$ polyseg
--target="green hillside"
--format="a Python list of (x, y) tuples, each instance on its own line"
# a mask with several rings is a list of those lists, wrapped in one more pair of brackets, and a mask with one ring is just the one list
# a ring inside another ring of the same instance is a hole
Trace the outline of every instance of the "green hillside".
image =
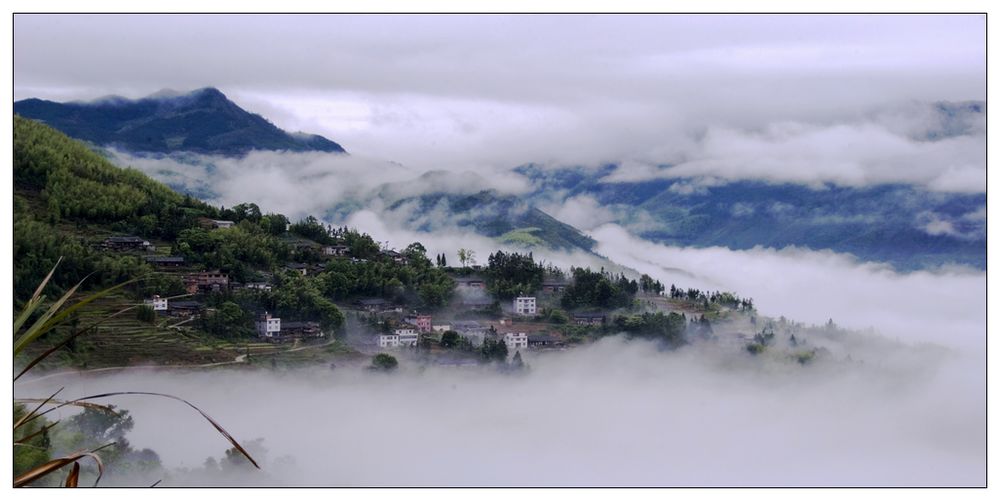
[[(408, 262), (398, 262), (368, 235), (347, 228), (329, 229), (311, 217), (293, 224), (282, 214), (264, 214), (251, 202), (223, 210), (177, 193), (137, 171), (116, 167), (81, 143), (43, 124), (14, 116), (14, 307), (18, 310), (62, 257), (46, 293), (50, 299), (83, 280), (82, 294), (141, 277), (140, 281), (92, 305), (37, 345), (36, 352), (65, 337), (72, 330), (127, 308), (133, 309), (108, 320), (58, 353), (51, 361), (86, 367), (152, 362), (196, 364), (229, 361), (244, 353), (274, 352), (273, 346), (257, 344), (253, 321), (258, 311), (269, 311), (293, 322), (315, 322), (329, 340), (345, 320), (335, 301), (349, 302), (357, 297), (386, 296), (424, 308), (435, 308), (449, 299), (454, 283), (442, 270), (432, 267), (419, 245), (405, 251)], [(235, 283), (268, 281), (271, 290), (230, 289), (214, 292), (186, 290), (193, 274), (217, 269)], [(139, 315), (139, 305), (153, 294), (198, 303), (199, 313), (187, 319), (164, 314)], [(156, 249), (113, 249), (104, 245), (110, 236), (138, 237)], [(177, 268), (157, 268), (147, 262), (148, 258), (171, 256), (184, 260)], [(346, 245), (352, 252), (335, 260), (319, 252), (323, 245)], [(211, 220), (232, 221), (232, 227), (211, 228)], [(291, 269), (291, 263), (311, 269), (309, 277)]]

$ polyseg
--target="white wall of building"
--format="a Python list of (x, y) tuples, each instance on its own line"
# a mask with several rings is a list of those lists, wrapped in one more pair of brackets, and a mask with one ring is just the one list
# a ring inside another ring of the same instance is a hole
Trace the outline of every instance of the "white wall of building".
[(270, 316), (269, 314), (266, 314), (256, 322), (257, 331), (259, 336), (264, 337), (274, 337), (280, 334), (280, 318)]
[(153, 298), (144, 301), (144, 304), (152, 307), (154, 311), (168, 311), (168, 298), (162, 298), (159, 296), (153, 296)]
[(514, 309), (517, 314), (524, 315), (532, 315), (536, 314), (537, 309), (535, 297), (519, 297), (514, 300)]
[(507, 346), (508, 350), (511, 351), (522, 348), (527, 348), (528, 342), (526, 333), (507, 333), (504, 337), (504, 341)]
[(395, 334), (380, 334), (379, 339), (379, 346), (382, 348), (399, 347), (399, 336)]

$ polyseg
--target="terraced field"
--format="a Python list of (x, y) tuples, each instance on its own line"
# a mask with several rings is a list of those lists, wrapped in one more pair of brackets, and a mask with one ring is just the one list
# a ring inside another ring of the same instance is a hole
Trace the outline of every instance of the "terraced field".
[[(109, 316), (136, 303), (121, 295), (102, 298), (82, 309), (75, 323), (81, 328), (102, 321), (95, 328), (79, 337), (68, 346), (60, 349), (57, 354), (46, 361), (40, 369), (52, 368), (67, 365), (80, 368), (154, 364), (161, 365), (210, 363), (233, 360), (238, 354), (232, 345), (213, 340), (184, 327), (172, 328), (168, 326), (178, 323), (178, 318), (158, 317), (154, 323), (140, 322), (132, 309), (111, 318)], [(65, 338), (71, 331), (71, 325), (65, 325), (39, 342), (29, 350), (36, 354)]]
[[(253, 339), (225, 340), (210, 337), (196, 330), (188, 320), (159, 315), (153, 324), (137, 320), (134, 310), (129, 310), (111, 318), (107, 317), (136, 304), (124, 295), (103, 297), (87, 306), (75, 322), (81, 327), (103, 320), (95, 329), (80, 336), (75, 342), (61, 349), (32, 371), (34, 374), (70, 368), (82, 370), (134, 366), (195, 366), (244, 362), (257, 365), (278, 363), (283, 366), (326, 362), (334, 358), (343, 359), (360, 354), (343, 344), (335, 341), (288, 344), (280, 345), (262, 342)], [(18, 361), (25, 363), (67, 336), (72, 326), (66, 325), (28, 349)]]

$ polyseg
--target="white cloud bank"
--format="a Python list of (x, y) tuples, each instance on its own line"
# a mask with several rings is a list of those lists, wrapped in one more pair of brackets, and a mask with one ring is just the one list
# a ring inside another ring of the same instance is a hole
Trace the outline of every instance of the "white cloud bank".
[(691, 287), (712, 290), (727, 290), (754, 298), (756, 307), (764, 314), (774, 316), (783, 315), (798, 321), (821, 324), (831, 318), (839, 325), (857, 329), (874, 328), (885, 335), (908, 342), (933, 342), (977, 354), (984, 352), (986, 331), (986, 272), (962, 268), (947, 268), (899, 274), (887, 266), (869, 262), (859, 262), (848, 255), (825, 251), (802, 250), (791, 247), (780, 250), (760, 248), (735, 251), (720, 247), (702, 248), (682, 248), (651, 243), (637, 238), (615, 225), (605, 225), (590, 233), (598, 242), (596, 250), (615, 262), (684, 288)]
[[(124, 390), (157, 391), (180, 395), (199, 403), (241, 441), (264, 438), (264, 471), (237, 478), (168, 476), (165, 485), (213, 482), (242, 485), (363, 486), (980, 486), (986, 483), (985, 273), (957, 268), (899, 274), (887, 268), (830, 252), (759, 249), (747, 250), (674, 248), (640, 241), (612, 224), (593, 230), (600, 251), (620, 263), (680, 286), (730, 290), (753, 297), (761, 313), (822, 324), (831, 316), (841, 327), (874, 328), (875, 332), (821, 334), (802, 330), (798, 337), (813, 346), (836, 347), (805, 367), (780, 356), (751, 356), (743, 350), (696, 344), (665, 353), (649, 343), (614, 337), (563, 352), (525, 355), (531, 370), (524, 376), (504, 376), (475, 368), (422, 367), (404, 354), (399, 372), (389, 376), (369, 373), (348, 363), (294, 371), (240, 370), (139, 372), (21, 384), (17, 393), (43, 394), (65, 384), (72, 395)], [(135, 397), (113, 400), (132, 412), (137, 424), (129, 437), (134, 447), (155, 449), (168, 468), (199, 468), (206, 457), (220, 457), (227, 444), (193, 412), (172, 402)], [(404, 241), (417, 236), (399, 233), (372, 214), (359, 213), (359, 222)]]
[[(981, 15), (817, 15), (399, 16), (263, 16), (19, 15), (15, 17), (14, 89), (16, 98), (85, 99), (112, 93), (140, 97), (166, 87), (184, 90), (215, 85), (241, 105), (286, 129), (326, 134), (354, 154), (400, 162), (419, 170), (490, 172), (532, 162), (549, 165), (597, 165), (610, 162), (678, 166), (670, 175), (754, 178), (807, 183), (827, 181), (851, 185), (884, 182), (915, 183), (946, 191), (982, 191), (985, 174), (983, 126), (973, 123), (967, 137), (928, 143), (910, 140), (941, 119), (927, 110), (927, 102), (985, 100), (985, 17)], [(642, 176), (663, 174), (648, 167)], [(72, 47), (58, 41), (74, 39)]]
[(519, 194), (529, 189), (529, 184), (520, 176), (509, 172), (502, 176), (487, 172), (457, 171), (421, 172), (394, 162), (359, 156), (349, 156), (317, 152), (294, 152), (256, 151), (239, 158), (185, 154), (173, 156), (138, 156), (125, 152), (112, 150), (116, 165), (134, 167), (157, 179), (194, 192), (205, 190), (213, 194), (206, 201), (228, 207), (245, 202), (255, 202), (263, 211), (279, 212), (294, 220), (310, 215), (320, 217), (329, 209), (341, 203), (365, 203), (376, 197), (388, 204), (398, 199), (427, 193), (472, 194), (485, 190), (495, 190), (501, 194)]
[[(884, 366), (876, 356), (862, 364), (828, 360), (806, 366), (693, 347), (676, 352), (659, 352), (652, 343), (611, 338), (563, 353), (526, 356), (532, 370), (525, 376), (503, 376), (474, 368), (420, 368), (404, 357), (400, 372), (387, 376), (342, 366), (333, 372), (325, 368), (290, 372), (238, 371), (135, 373), (73, 380), (68, 390), (75, 395), (109, 390), (143, 390), (179, 394), (201, 405), (241, 441), (264, 438), (264, 470), (237, 478), (211, 477), (207, 482), (243, 485), (358, 486), (866, 486), (984, 485), (985, 421), (982, 385), (968, 384), (965, 366), (932, 353), (902, 348), (902, 362)], [(175, 402), (139, 397), (114, 399), (133, 413), (136, 425), (129, 438), (134, 447), (153, 447), (168, 467), (199, 468), (206, 457), (220, 457), (228, 444), (194, 413)], [(191, 478), (170, 476), (164, 485), (185, 485)]]
[(885, 124), (868, 122), (825, 125), (795, 122), (769, 124), (761, 130), (743, 130), (713, 127), (708, 129), (701, 138), (658, 160), (659, 164), (671, 164), (664, 168), (640, 163), (624, 164), (604, 182), (632, 182), (660, 178), (709, 178), (731, 180), (750, 179), (820, 186), (825, 183), (856, 187), (887, 183), (911, 184), (937, 191), (980, 193), (986, 189), (986, 151), (985, 134), (966, 135), (933, 141), (918, 140), (889, 130)]

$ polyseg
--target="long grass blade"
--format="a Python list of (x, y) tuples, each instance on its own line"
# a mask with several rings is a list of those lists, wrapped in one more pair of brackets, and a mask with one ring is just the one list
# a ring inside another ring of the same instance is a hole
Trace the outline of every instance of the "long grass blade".
[(64, 258), (60, 255), (57, 262), (36, 289), (32, 296), (26, 304), (22, 311), (15, 320), (13, 326), (13, 333), (16, 334), (38, 306), (44, 301), (45, 297), (40, 294), (50, 280), (53, 275), (55, 270)]
[(113, 392), (93, 395), (76, 399), (70, 402), (78, 402), (123, 395), (138, 395), (157, 396), (172, 399), (184, 403), (199, 413), (204, 418), (245, 457), (257, 468), (260, 469), (259, 465), (239, 442), (217, 422), (201, 409), (190, 402), (186, 400), (172, 395), (153, 392), (138, 392), (128, 391), (126, 392)]
[(61, 322), (76, 310), (94, 301), (126, 286), (138, 282), (148, 279), (152, 275), (144, 275), (139, 277), (132, 279), (94, 293), (88, 296), (79, 302), (70, 306), (55, 316), (47, 323), (46, 328), (50, 328)]
[(39, 337), (51, 328), (44, 328), (48, 322), (58, 311), (67, 300), (75, 294), (76, 290), (82, 285), (82, 281), (70, 289), (46, 310), (46, 312), (39, 317), (34, 324), (25, 331), (14, 343), (14, 354), (17, 355), (28, 344)]
[(14, 479), (14, 487), (21, 487), (29, 484), (47, 475), (80, 458), (79, 456), (70, 456), (72, 457), (59, 458), (43, 464), (29, 471)]
[[(57, 313), (51, 310), (55, 314), (46, 319), (44, 324), (40, 325), (37, 333), (30, 330), (15, 342), (14, 354), (17, 355), (25, 346), (38, 337), (60, 323), (75, 311), (98, 299), (126, 286), (149, 278), (149, 274), (132, 279), (102, 290), (92, 294)], [(64, 295), (57, 304), (61, 305), (67, 297)], [(83, 282), (83, 281), (72, 289), (73, 293)], [(30, 338), (27, 337), (31, 334)]]
[[(65, 406), (73, 406), (98, 410), (106, 412), (119, 417), (121, 414), (114, 410), (114, 406), (97, 404), (89, 402), (71, 401), (52, 399), (51, 402), (59, 405), (53, 407), (24, 420), (24, 423), (18, 422), (22, 425), (33, 420)], [(14, 401), (28, 403), (43, 401), (41, 399), (21, 398), (15, 398)]]
[(73, 466), (64, 484), (65, 487), (70, 488), (70, 487), (74, 488), (78, 486), (80, 468), (79, 461), (73, 463)]
[(26, 443), (35, 437), (40, 435), (46, 432), (58, 424), (60, 422), (58, 420), (50, 424), (27, 436), (23, 437), (19, 439), (14, 442), (15, 445), (22, 444), (28, 445)]
[(114, 444), (114, 442), (89, 451), (76, 453), (71, 455), (55, 459), (43, 464), (28, 471), (14, 479), (14, 487), (21, 487), (32, 483), (58, 470), (67, 465), (88, 457), (94, 460), (98, 466), (98, 475), (94, 485), (96, 487), (104, 472), (104, 465), (100, 458), (95, 452)]
[(47, 398), (41, 401), (38, 406), (29, 413), (26, 414), (20, 418), (16, 424), (15, 422), (13, 429), (16, 430), (22, 425), (32, 420), (37, 413), (44, 405), (50, 401), (59, 393), (65, 388), (61, 387), (60, 389), (55, 392)]
[(35, 300), (39, 298), (42, 291), (47, 284), (50, 280), (54, 273), (56, 269), (63, 259), (63, 256), (60, 256), (57, 261), (57, 262), (36, 289), (31, 299)]
[(27, 302), (21, 312), (15, 320), (13, 326), (12, 332), (15, 334), (20, 331), (22, 326), (44, 300), (46, 296), (41, 296), (36, 298), (34, 297)]
[(137, 306), (132, 306), (123, 309), (110, 315), (105, 316), (100, 320), (78, 330), (56, 345), (47, 350), (34, 359), (28, 364), (14, 377), (14, 381), (16, 381), (29, 370), (59, 349), (65, 346), (71, 341), (82, 334), (98, 326), (108, 320), (135, 308)]

